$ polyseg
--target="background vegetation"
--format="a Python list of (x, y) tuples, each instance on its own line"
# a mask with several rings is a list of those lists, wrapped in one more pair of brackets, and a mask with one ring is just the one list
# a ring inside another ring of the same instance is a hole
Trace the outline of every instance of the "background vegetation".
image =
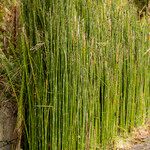
[[(13, 28), (7, 31), (3, 31), (3, 37), (7, 38), (9, 45), (4, 51), (5, 42), (2, 42), (3, 47), (1, 50), (1, 63), (4, 69), (3, 76), (7, 77), (12, 93), (11, 95), (16, 99), (18, 108), (18, 119), (16, 129), (21, 139), (22, 128), (25, 129), (22, 146), (26, 149), (36, 150), (59, 149), (69, 150), (80, 149), (87, 149), (93, 150), (110, 148), (115, 149), (115, 147), (111, 147), (116, 136), (125, 135), (132, 130), (133, 127), (143, 124), (150, 116), (150, 112), (149, 108), (150, 104), (150, 60), (149, 49), (150, 45), (149, 36), (149, 27), (147, 22), (146, 15), (141, 22), (137, 16), (136, 9), (130, 2), (116, 0), (112, 1), (108, 0), (101, 1), (91, 0), (47, 0), (43, 1), (37, 0), (21, 0), (20, 4), (15, 2), (8, 9), (12, 15), (10, 23), (4, 25), (8, 30), (11, 24)], [(18, 21), (20, 15), (20, 24)]]

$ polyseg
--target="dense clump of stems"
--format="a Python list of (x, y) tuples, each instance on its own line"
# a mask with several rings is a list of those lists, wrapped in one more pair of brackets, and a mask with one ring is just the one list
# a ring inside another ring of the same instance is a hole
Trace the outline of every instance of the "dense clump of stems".
[(72, 150), (76, 149), (80, 150), (87, 149), (93, 150), (100, 149), (106, 149), (109, 144), (110, 146), (115, 136), (126, 134), (135, 126), (142, 124), (150, 115), (149, 107), (150, 105), (150, 66), (148, 33), (149, 31), (146, 21), (139, 24), (134, 8), (126, 3), (116, 1), (76, 0), (21, 0), (21, 19), (23, 26), (20, 42), (20, 51), (22, 74), (22, 84), (20, 100), (24, 101), (25, 111), (25, 126), (26, 136), (24, 137), (25, 143), (24, 149), (37, 150), (35, 149), (45, 150), (49, 149), (54, 150), (59, 149), (68, 150)]

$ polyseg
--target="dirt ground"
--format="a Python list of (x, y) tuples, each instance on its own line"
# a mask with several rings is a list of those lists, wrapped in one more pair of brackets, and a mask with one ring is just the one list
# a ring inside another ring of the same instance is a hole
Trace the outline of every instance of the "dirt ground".
[(150, 150), (150, 123), (149, 121), (145, 127), (142, 127), (142, 126), (136, 129), (135, 130), (133, 133), (133, 138), (134, 136), (133, 141), (133, 145), (131, 149), (132, 150)]
[(150, 150), (150, 121), (147, 122), (143, 125), (139, 127), (133, 129), (131, 133), (125, 138), (119, 137), (116, 141), (116, 150)]
[(143, 140), (142, 143), (134, 145), (131, 149), (132, 150), (150, 150), (150, 135), (149, 137)]
[(15, 127), (16, 121), (16, 116), (14, 114), (14, 106), (12, 102), (6, 100), (4, 101), (0, 101), (0, 150), (10, 150), (11, 148), (12, 143), (14, 142), (13, 137), (13, 132)]

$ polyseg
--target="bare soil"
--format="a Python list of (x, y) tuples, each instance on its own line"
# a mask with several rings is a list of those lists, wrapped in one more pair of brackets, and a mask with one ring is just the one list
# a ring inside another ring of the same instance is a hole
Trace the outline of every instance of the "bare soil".
[(148, 122), (146, 126), (142, 127), (142, 126), (136, 129), (135, 130), (133, 133), (133, 138), (132, 142), (133, 140), (133, 145), (131, 149), (132, 150), (150, 150), (150, 122)]
[(13, 136), (14, 129), (16, 124), (16, 116), (14, 110), (15, 112), (15, 107), (16, 107), (12, 101), (5, 100), (0, 102), (0, 150), (11, 150), (12, 145), (15, 141), (14, 137)]
[(149, 137), (143, 140), (142, 143), (137, 144), (132, 147), (131, 150), (150, 150), (150, 135)]
[(144, 124), (146, 125), (143, 125), (137, 128), (133, 129), (133, 130), (129, 136), (130, 137), (126, 138), (118, 137), (116, 141), (116, 150), (150, 150), (150, 121), (146, 123)]

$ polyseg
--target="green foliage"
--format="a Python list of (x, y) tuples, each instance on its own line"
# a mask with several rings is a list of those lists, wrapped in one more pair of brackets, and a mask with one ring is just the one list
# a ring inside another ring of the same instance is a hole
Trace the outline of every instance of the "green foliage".
[[(76, 150), (91, 149), (89, 150), (107, 149), (114, 137), (120, 134), (123, 135), (129, 132), (133, 127), (144, 123), (146, 119), (150, 117), (149, 107), (150, 91), (150, 72), (149, 54), (146, 53), (150, 45), (147, 36), (149, 31), (147, 22), (139, 23), (132, 6), (122, 3), (117, 0), (112, 3), (110, 1), (82, 0), (47, 0), (43, 1), (37, 0), (22, 0), (21, 11), (21, 19), (23, 27), (19, 40), (19, 61), (16, 61), (21, 68), (22, 78), (21, 82), (20, 95), (18, 99), (21, 114), (23, 114), (22, 110), (24, 101), (25, 113), (25, 140), (24, 149), (35, 150), (39, 149), (44, 150), (51, 149)], [(20, 118), (24, 117), (20, 114)]]
[(149, 0), (134, 0), (134, 2), (137, 6), (141, 8), (148, 5)]
[(148, 5), (150, 2), (150, 0), (133, 0), (134, 2), (134, 3), (138, 9), (139, 13), (140, 11), (143, 12), (145, 11), (146, 13), (146, 10), (148, 6)]

